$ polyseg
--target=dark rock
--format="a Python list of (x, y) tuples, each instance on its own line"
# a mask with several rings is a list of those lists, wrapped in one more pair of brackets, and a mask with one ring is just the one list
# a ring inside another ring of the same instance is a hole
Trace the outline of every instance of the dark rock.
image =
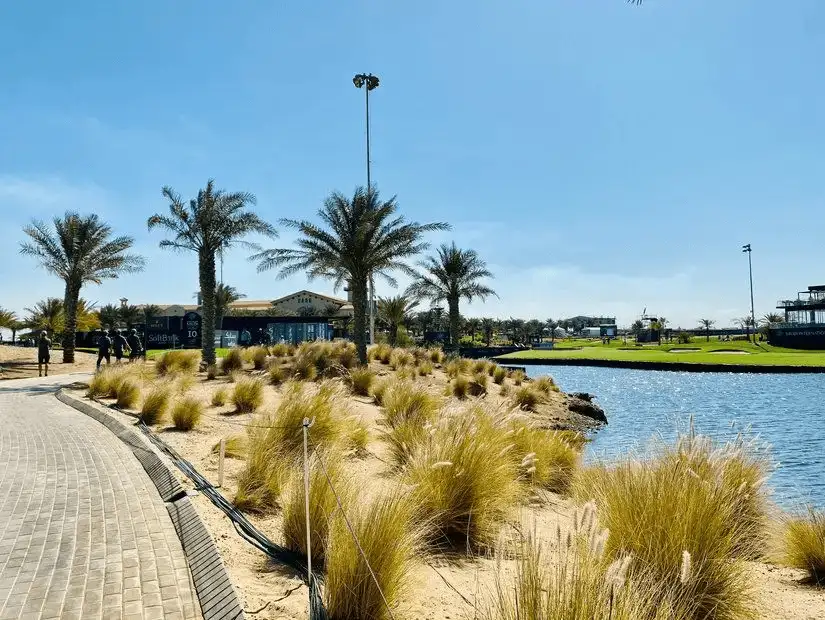
[(588, 395), (591, 398), (583, 398), (578, 394), (572, 394), (568, 396), (567, 404), (570, 411), (585, 416), (602, 423), (607, 424), (607, 419), (604, 410), (598, 405), (592, 402), (592, 396)]
[(589, 402), (591, 402), (595, 396), (591, 394), (582, 392), (578, 392), (574, 393), (571, 393), (570, 396)]

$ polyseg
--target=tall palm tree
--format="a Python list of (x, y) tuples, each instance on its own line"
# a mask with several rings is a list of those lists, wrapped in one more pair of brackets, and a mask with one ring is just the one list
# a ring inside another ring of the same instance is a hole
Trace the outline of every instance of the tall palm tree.
[(100, 325), (105, 329), (112, 329), (117, 327), (121, 319), (120, 308), (113, 304), (107, 304), (98, 308), (97, 313)]
[(458, 346), (460, 320), (459, 305), (460, 299), (464, 298), (469, 302), (477, 298), (483, 300), (492, 295), (496, 295), (495, 291), (480, 281), (493, 276), (486, 264), (473, 249), (461, 250), (454, 244), (448, 245), (444, 244), (439, 247), (435, 256), (431, 256), (420, 263), (423, 273), (416, 274), (415, 279), (408, 289), (408, 293), (415, 297), (428, 299), (435, 303), (442, 301), (447, 301), (450, 326), (450, 339), (453, 346)]
[(496, 320), (491, 318), (481, 318), (481, 329), (484, 336), (486, 346), (490, 348), (492, 340), (496, 327)]
[(64, 303), (58, 298), (49, 297), (49, 298), (37, 302), (34, 306), (25, 308), (28, 315), (25, 321), (25, 325), (31, 329), (36, 330), (44, 330), (51, 334), (59, 334), (64, 331), (65, 325)]
[(554, 342), (555, 338), (555, 330), (559, 325), (558, 321), (551, 318), (546, 320), (545, 323), (550, 333), (551, 337), (551, 342)]
[(744, 329), (746, 332), (746, 338), (750, 341), (750, 333), (753, 326), (753, 320), (750, 315), (746, 315), (746, 316), (734, 319), (734, 324), (741, 329)]
[(127, 305), (119, 307), (118, 311), (118, 316), (121, 322), (125, 323), (127, 327), (131, 328), (134, 325), (142, 322), (144, 315), (143, 309), (133, 305)]
[(143, 320), (144, 324), (148, 324), (151, 320), (161, 314), (161, 308), (154, 304), (148, 304), (143, 306), (142, 310), (143, 314)]
[(410, 311), (420, 304), (417, 300), (413, 300), (403, 295), (398, 295), (390, 298), (379, 298), (377, 302), (377, 312), (378, 318), (388, 325), (390, 343), (394, 346), (396, 345), (399, 327), (406, 324), (410, 318)]
[(474, 347), (476, 336), (481, 330), (481, 323), (480, 319), (474, 318), (469, 318), (464, 321), (464, 329), (466, 334), (470, 336)]
[(16, 333), (16, 326), (18, 322), (17, 315), (12, 311), (6, 310), (0, 306), (0, 328), (8, 329), (12, 331), (12, 342), (13, 344)]
[(97, 314), (94, 310), (95, 304), (88, 302), (81, 297), (78, 301), (76, 310), (77, 324), (77, 330), (80, 332), (88, 332), (101, 327), (100, 322)]
[(216, 288), (215, 295), (215, 329), (222, 329), (223, 318), (229, 313), (230, 305), (247, 296), (245, 294), (238, 292), (236, 288), (223, 283), (219, 283)]
[(20, 253), (38, 258), (41, 265), (64, 281), (65, 289), (63, 302), (66, 309), (66, 323), (63, 341), (63, 363), (73, 363), (77, 325), (76, 309), (82, 286), (87, 283), (100, 284), (103, 280), (116, 278), (125, 273), (132, 273), (142, 270), (145, 261), (142, 257), (128, 253), (134, 242), (131, 236), (112, 237), (112, 228), (95, 214), (81, 216), (73, 212), (66, 212), (64, 216), (53, 218), (53, 229), (37, 219), (23, 229), (30, 240), (21, 244)]
[(784, 315), (776, 313), (768, 313), (758, 320), (760, 333), (763, 333), (767, 337), (768, 337), (772, 328), (786, 321)]
[(274, 227), (263, 220), (248, 208), (256, 203), (255, 195), (245, 192), (228, 193), (214, 188), (214, 180), (209, 179), (205, 188), (199, 191), (196, 198), (185, 203), (173, 189), (167, 186), (162, 189), (162, 194), (169, 202), (169, 215), (154, 214), (147, 221), (149, 230), (160, 227), (172, 233), (172, 238), (160, 241), (160, 248), (194, 252), (198, 255), (199, 286), (202, 297), (202, 341), (203, 361), (207, 364), (215, 364), (215, 347), (214, 338), (216, 314), (216, 257), (235, 245), (257, 248), (254, 244), (244, 241), (244, 237), (254, 233), (272, 237), (277, 236)]
[(395, 198), (382, 202), (377, 191), (358, 187), (351, 199), (337, 192), (329, 196), (317, 213), (322, 223), (318, 224), (305, 220), (282, 220), (282, 224), (299, 232), (296, 249), (271, 249), (253, 256), (251, 260), (259, 260), (258, 271), (280, 268), (279, 277), (283, 278), (295, 273), (304, 272), (310, 280), (319, 277), (332, 279), (336, 290), (347, 282), (353, 297), (354, 335), (360, 363), (367, 364), (366, 338), (367, 281), (373, 274), (382, 277), (392, 285), (397, 284), (391, 275), (391, 271), (401, 271), (410, 275), (415, 273), (404, 261), (430, 247), (422, 238), (426, 232), (449, 229), (448, 224), (408, 222), (398, 214), (398, 205)]
[(710, 342), (709, 341), (709, 332), (711, 328), (715, 325), (715, 320), (704, 318), (702, 319), (699, 319), (699, 325), (705, 330), (706, 336), (706, 341)]

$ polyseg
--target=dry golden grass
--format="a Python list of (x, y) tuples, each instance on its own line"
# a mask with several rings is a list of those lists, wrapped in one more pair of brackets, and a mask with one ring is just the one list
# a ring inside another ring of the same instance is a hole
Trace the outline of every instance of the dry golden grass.
[(475, 374), (468, 385), (468, 391), (471, 396), (477, 397), (486, 395), (488, 390), (488, 382), (489, 378), (485, 371), (482, 371)]
[(542, 403), (544, 399), (543, 394), (529, 385), (520, 385), (512, 394), (512, 401), (515, 406), (524, 411), (536, 411), (538, 405)]
[(382, 406), (385, 395), (390, 388), (393, 382), (391, 379), (387, 378), (374, 383), (371, 389), (371, 394), (373, 397), (375, 404)]
[(524, 381), (526, 377), (525, 373), (520, 370), (510, 371), (510, 376), (515, 386), (521, 386)]
[(306, 381), (312, 381), (318, 376), (318, 370), (316, 364), (316, 359), (313, 351), (300, 348), (296, 355), (294, 363), (294, 376), (297, 380)]
[(809, 508), (809, 514), (790, 518), (784, 525), (783, 550), (783, 560), (787, 565), (806, 571), (811, 582), (818, 585), (825, 585), (825, 511), (817, 512)]
[(263, 346), (256, 346), (258, 347), (253, 347), (248, 350), (255, 370), (262, 370), (266, 368), (268, 357), (268, 348)]
[[(232, 435), (224, 438), (225, 443), (224, 450), (224, 454), (226, 458), (242, 459), (247, 457), (247, 441), (245, 435)], [(220, 454), (220, 440), (212, 447), (212, 453), (216, 454)]]
[(223, 359), (221, 363), (221, 370), (224, 375), (230, 376), (231, 374), (242, 370), (244, 365), (244, 359), (243, 350), (238, 347), (233, 347), (228, 351), (226, 356)]
[[(404, 492), (398, 491), (392, 494), (380, 496), (368, 504), (358, 502), (353, 504), (347, 514), (366, 558), (365, 562), (342, 517), (338, 516), (332, 521), (326, 558), (325, 602), (330, 619), (353, 619), (389, 620), (390, 616), (384, 604), (381, 593), (394, 611), (410, 592), (412, 584), (410, 576), (417, 564), (422, 542), (414, 506)], [(378, 583), (373, 582), (373, 573)]]
[(560, 494), (565, 494), (569, 492), (573, 478), (581, 459), (580, 444), (568, 441), (566, 433), (538, 428), (521, 421), (514, 423), (511, 441), (513, 445), (512, 456), (516, 460), (521, 479), (531, 485)]
[(439, 400), (427, 391), (408, 382), (396, 381), (391, 384), (384, 394), (382, 399), (385, 417), (389, 426), (393, 427), (405, 422), (411, 421), (421, 426), (433, 420), (440, 405)]
[(454, 397), (462, 400), (466, 398), (469, 392), (470, 386), (470, 381), (465, 375), (456, 375), (448, 387)]
[(441, 364), (444, 359), (444, 355), (442, 349), (438, 348), (429, 348), (429, 353), (430, 361), (434, 364)]
[(475, 360), (472, 364), (472, 373), (475, 374), (484, 373), (486, 374), (491, 363), (485, 359)]
[[(644, 461), (627, 460), (611, 467), (597, 466), (586, 468), (574, 482), (574, 494), (583, 500), (594, 498), (610, 535), (607, 545), (609, 555), (633, 553), (634, 561), (630, 576), (648, 583), (658, 606), (669, 610), (673, 617), (696, 619), (737, 620), (756, 616), (751, 583), (742, 558), (757, 557), (764, 534), (760, 525), (765, 515), (754, 513), (765, 502), (761, 481), (753, 482), (750, 466), (764, 472), (765, 466), (758, 456), (748, 453), (746, 444), (716, 447), (708, 439), (691, 435), (679, 441), (676, 447), (663, 449), (651, 459)], [(687, 554), (690, 578), (684, 579), (683, 560)]]
[(217, 364), (211, 364), (207, 366), (207, 380), (215, 380), (219, 372)]
[(446, 542), (461, 548), (491, 545), (495, 541), (502, 523), (521, 496), (521, 485), (517, 482), (518, 470), (508, 448), (504, 415), (476, 405), (443, 415), (420, 446), (413, 451), (407, 470), (407, 479), (413, 485), (413, 496), (432, 525), (428, 531), (430, 540), (438, 544)]
[[(309, 490), (309, 514), (312, 561), (323, 562), (326, 553), (330, 523), (338, 509), (333, 486), (346, 511), (351, 503), (352, 487), (339, 459), (332, 455), (323, 454), (326, 476), (320, 465), (316, 454), (310, 461)], [(306, 510), (304, 476), (303, 467), (294, 467), (283, 504), (283, 534), (286, 547), (302, 554), (307, 555), (306, 534)], [(329, 475), (333, 488), (329, 484), (326, 475)]]
[(424, 377), (433, 374), (433, 364), (426, 360), (419, 363), (417, 367), (417, 371), (420, 376)]
[(176, 373), (193, 374), (197, 372), (201, 361), (201, 352), (197, 350), (172, 350), (165, 353), (158, 358), (155, 364), (156, 371), (159, 376), (163, 376)]
[(172, 394), (169, 385), (158, 385), (147, 394), (142, 405), (140, 418), (146, 425), (153, 425), (162, 423), (165, 419), (167, 415)]
[(275, 452), (266, 442), (266, 430), (250, 427), (247, 442), (247, 454), (244, 466), (237, 479), (237, 488), (233, 503), (238, 509), (253, 513), (264, 513), (277, 507), (278, 500), (290, 473), (297, 466)]
[(134, 409), (140, 398), (141, 390), (137, 379), (130, 377), (125, 377), (118, 382), (116, 396), (116, 405), (123, 409)]
[(211, 400), (211, 404), (216, 407), (221, 407), (225, 405), (227, 401), (228, 397), (227, 390), (223, 388), (220, 388), (213, 393)]
[(559, 390), (551, 376), (542, 376), (531, 381), (531, 387), (541, 393), (548, 395), (554, 391), (558, 392)]
[(410, 366), (414, 364), (414, 358), (412, 354), (404, 349), (398, 348), (393, 350), (390, 360), (390, 367), (394, 370), (396, 370)]
[(279, 343), (271, 347), (271, 355), (277, 358), (287, 357), (292, 355), (293, 351), (290, 350), (290, 346), (285, 343)]
[(279, 366), (274, 364), (269, 367), (268, 372), (268, 376), (270, 384), (276, 386), (280, 385), (287, 380), (287, 373), (283, 366)]
[(454, 358), (445, 365), (445, 372), (450, 379), (454, 379), (460, 375), (470, 371), (471, 361), (465, 358)]
[(339, 364), (346, 369), (352, 369), (358, 364), (357, 351), (354, 343), (350, 342), (338, 342), (333, 345), (333, 354)]
[(500, 366), (495, 366), (493, 372), (493, 379), (494, 383), (498, 385), (502, 385), (507, 375), (507, 370)]
[(123, 366), (108, 366), (103, 368), (94, 375), (90, 381), (87, 391), (87, 397), (92, 398), (117, 398), (117, 387), (119, 383), (123, 378), (127, 367)]
[(184, 397), (176, 402), (172, 410), (172, 421), (175, 428), (182, 431), (190, 431), (198, 425), (202, 416), (203, 409), (200, 401), (193, 397)]
[(380, 343), (370, 349), (369, 354), (370, 354), (370, 358), (381, 362), (381, 363), (389, 366), (393, 352), (393, 348), (389, 345), (385, 343)]
[(232, 395), (232, 403), (234, 404), (236, 413), (250, 413), (256, 411), (263, 404), (264, 396), (264, 385), (262, 381), (256, 378), (248, 377), (242, 377), (236, 383)]
[(354, 394), (362, 396), (369, 396), (371, 388), (375, 379), (375, 375), (368, 367), (354, 368), (349, 372), (348, 381), (351, 392)]

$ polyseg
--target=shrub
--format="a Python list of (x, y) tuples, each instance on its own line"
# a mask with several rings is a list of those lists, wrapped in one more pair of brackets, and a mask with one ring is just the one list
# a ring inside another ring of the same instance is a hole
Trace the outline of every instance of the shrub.
[(171, 396), (169, 387), (161, 385), (156, 387), (149, 392), (145, 398), (141, 409), (140, 418), (146, 425), (153, 425), (161, 423), (164, 419), (167, 413)]
[(502, 385), (507, 375), (507, 371), (503, 367), (499, 366), (495, 366), (493, 372), (493, 379), (494, 383), (498, 385)]
[(121, 408), (126, 409), (131, 409), (135, 407), (140, 397), (140, 386), (135, 378), (125, 377), (117, 384), (116, 401), (116, 405)]
[(532, 388), (548, 396), (552, 391), (559, 391), (552, 377), (546, 376), (541, 376), (531, 382)]
[(468, 387), (469, 394), (473, 396), (482, 396), (487, 394), (488, 375), (483, 371), (475, 374), (472, 380), (469, 382)]
[(526, 376), (524, 372), (520, 370), (514, 370), (516, 371), (511, 371), (510, 375), (512, 379), (515, 386), (521, 386), (524, 380), (525, 380)]
[(433, 366), (431, 362), (427, 361), (423, 361), (418, 365), (417, 370), (418, 374), (423, 377), (433, 374)]
[(158, 358), (155, 365), (157, 374), (160, 376), (176, 373), (192, 374), (197, 372), (200, 364), (201, 356), (200, 351), (192, 350), (172, 350), (165, 353)]
[[(686, 441), (682, 438), (676, 448), (664, 449), (651, 459), (641, 462), (627, 460), (613, 467), (597, 466), (587, 468), (574, 480), (574, 494), (580, 498), (595, 498), (605, 525), (611, 532), (606, 546), (611, 555), (632, 553), (639, 571), (631, 567), (631, 578), (655, 584), (653, 591), (658, 607), (671, 610), (669, 616), (696, 619), (734, 620), (752, 617), (754, 612), (746, 565), (738, 558), (755, 557), (761, 533), (754, 525), (754, 516), (744, 509), (750, 502), (748, 495), (764, 495), (759, 485), (752, 486), (746, 479), (735, 480), (735, 472), (741, 468), (735, 461), (743, 455), (730, 451), (728, 447), (707, 449), (711, 442), (691, 435)], [(689, 576), (686, 580), (680, 569), (686, 556), (688, 560)]]
[[(245, 458), (247, 451), (246, 438), (242, 435), (232, 435), (225, 438), (225, 447), (224, 454), (226, 458), (242, 459)], [(212, 453), (216, 454), (220, 454), (220, 440), (212, 447)]]
[(809, 514), (805, 516), (799, 516), (789, 519), (785, 525), (783, 559), (789, 565), (807, 572), (810, 582), (820, 585), (825, 584), (825, 512), (816, 512), (809, 508)]
[(692, 335), (688, 332), (680, 331), (677, 336), (677, 342), (680, 344), (689, 344), (692, 340)]
[(179, 400), (174, 406), (172, 412), (172, 420), (175, 428), (182, 431), (191, 431), (199, 422), (203, 413), (201, 404), (197, 399), (190, 397), (186, 397)]
[(235, 385), (232, 396), (232, 402), (234, 405), (237, 413), (250, 413), (255, 411), (263, 404), (264, 396), (264, 386), (262, 382), (256, 378), (244, 377), (239, 379)]
[(207, 366), (207, 380), (213, 380), (217, 378), (218, 372), (218, 368), (217, 364), (211, 364)]
[(211, 402), (213, 406), (220, 407), (225, 405), (227, 401), (227, 393), (226, 389), (222, 388), (214, 392), (212, 396)]
[(354, 394), (362, 396), (368, 396), (370, 393), (370, 389), (375, 379), (375, 374), (366, 367), (354, 368), (349, 372), (348, 381), (351, 392)]
[(434, 396), (422, 389), (417, 388), (409, 382), (395, 382), (383, 397), (384, 413), (390, 428), (404, 422), (410, 421), (422, 426), (433, 420), (440, 404)]
[(221, 369), (224, 374), (228, 376), (235, 372), (242, 371), (244, 363), (243, 356), (243, 350), (237, 347), (233, 347), (228, 351), (226, 356), (224, 357), (221, 365)]
[(266, 367), (268, 356), (268, 348), (261, 346), (250, 348), (253, 366), (255, 370), (262, 370)]
[(457, 375), (453, 380), (451, 384), (452, 395), (459, 399), (465, 399), (469, 391), (469, 379), (463, 375)]
[[(309, 515), (311, 542), (311, 553), (314, 561), (322, 562), (325, 556), (328, 539), (329, 524), (338, 508), (335, 495), (319, 463), (316, 455), (310, 462), (309, 491)], [(307, 555), (305, 489), (303, 468), (296, 467), (293, 471), (283, 505), (283, 532), (284, 540), (286, 548)], [(349, 480), (344, 476), (343, 469), (337, 459), (324, 455), (326, 471), (345, 509), (349, 506), (351, 489)]]
[(271, 365), (268, 371), (268, 375), (270, 383), (275, 386), (282, 384), (286, 379), (286, 373), (283, 366)]
[(529, 385), (522, 385), (513, 392), (512, 398), (514, 405), (523, 410), (528, 411), (535, 411), (537, 407), (543, 400), (542, 394)]
[(570, 489), (573, 477), (580, 461), (580, 450), (566, 440), (566, 435), (560, 432), (537, 428), (524, 424), (515, 424), (511, 439), (513, 446), (512, 455), (517, 464), (521, 479), (531, 485), (561, 494), (567, 493)]
[(414, 451), (407, 470), (408, 480), (413, 486), (413, 496), (430, 523), (429, 536), (433, 542), (448, 542), (455, 545), (468, 546), (490, 545), (496, 540), (501, 525), (520, 495), (516, 466), (508, 452), (503, 420), (480, 407), (474, 407), (459, 413), (442, 418), (432, 430), (422, 445)]
[(409, 591), (410, 577), (420, 553), (422, 540), (412, 502), (401, 492), (379, 497), (368, 504), (357, 502), (348, 509), (348, 516), (367, 561), (365, 562), (342, 517), (336, 515), (331, 525), (326, 560), (325, 603), (330, 618), (353, 619), (390, 620), (384, 601), (395, 610)]

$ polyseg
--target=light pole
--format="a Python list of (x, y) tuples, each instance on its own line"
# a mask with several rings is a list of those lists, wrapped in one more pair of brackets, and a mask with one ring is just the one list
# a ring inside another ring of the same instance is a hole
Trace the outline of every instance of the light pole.
[(752, 265), (751, 255), (752, 251), (751, 244), (742, 245), (742, 252), (748, 254), (750, 288), (751, 308), (751, 325), (754, 331), (754, 342), (755, 340), (755, 334), (756, 328), (754, 304), (753, 288)]
[[(378, 77), (371, 74), (366, 74), (363, 73), (354, 75), (353, 82), (354, 86), (360, 89), (365, 86), (366, 130), (366, 161), (367, 183), (367, 194), (368, 200), (371, 195), (372, 191), (370, 171), (370, 129), (369, 104), (369, 95), (370, 91), (378, 87), (380, 82)], [(375, 293), (374, 288), (374, 279), (373, 274), (369, 274), (369, 311), (370, 333), (370, 344), (375, 344), (375, 317), (374, 308), (375, 304), (374, 297)]]

